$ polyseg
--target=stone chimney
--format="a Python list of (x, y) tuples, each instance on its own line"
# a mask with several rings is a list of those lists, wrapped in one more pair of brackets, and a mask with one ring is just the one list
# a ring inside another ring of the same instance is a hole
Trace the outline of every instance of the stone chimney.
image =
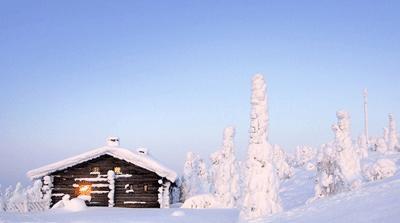
[(114, 147), (118, 147), (120, 146), (120, 142), (119, 137), (110, 136), (112, 137), (108, 137), (106, 141), (107, 145), (107, 146)]

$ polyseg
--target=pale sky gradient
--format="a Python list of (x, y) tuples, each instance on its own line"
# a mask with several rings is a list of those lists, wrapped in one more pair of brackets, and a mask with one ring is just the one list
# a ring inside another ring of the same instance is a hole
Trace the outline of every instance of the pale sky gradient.
[(362, 91), (366, 86), (370, 93), (370, 135), (380, 135), (387, 124), (387, 114), (391, 112), (400, 121), (400, 1), (216, 1), (0, 1), (0, 184), (7, 185), (19, 181), (28, 182), (25, 176), (26, 171), (103, 145), (107, 135), (120, 136), (122, 146), (133, 149), (139, 146), (146, 146), (154, 156), (180, 173), (186, 152), (191, 150), (206, 158), (221, 145), (222, 129), (230, 124), (237, 127), (236, 148), (240, 157), (244, 157), (248, 140), (251, 76), (259, 71), (267, 78), (270, 110), (270, 140), (291, 152), (299, 143), (317, 146), (332, 139), (330, 127), (335, 121), (335, 110), (344, 109), (351, 113), (353, 138), (362, 133), (363, 123)]

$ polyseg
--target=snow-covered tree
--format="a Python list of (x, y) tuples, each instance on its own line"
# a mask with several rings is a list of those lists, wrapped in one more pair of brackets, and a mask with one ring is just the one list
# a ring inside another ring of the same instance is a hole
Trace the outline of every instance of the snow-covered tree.
[(9, 200), (9, 202), (21, 202), (26, 201), (27, 198), (25, 189), (20, 182), (18, 182), (15, 187), (14, 191), (13, 191)]
[(362, 135), (358, 137), (357, 144), (357, 153), (359, 157), (363, 159), (368, 157), (368, 142), (366, 137), (364, 136), (366, 135)]
[(27, 196), (27, 199), (30, 201), (38, 201), (42, 199), (43, 197), (42, 188), (42, 184), (41, 180), (36, 180), (35, 182), (34, 180), (33, 186), (27, 188), (26, 192)]
[(331, 127), (335, 135), (335, 139), (332, 143), (324, 145), (322, 148), (318, 158), (317, 169), (318, 170), (317, 183), (315, 187), (316, 198), (325, 196), (354, 188), (359, 186), (361, 177), (360, 170), (360, 159), (353, 145), (350, 134), (350, 119), (348, 113), (343, 111), (338, 111), (337, 116), (338, 122)]
[(236, 207), (239, 196), (239, 170), (234, 151), (234, 139), (235, 131), (234, 127), (228, 127), (224, 129), (223, 138), (223, 144), (221, 150), (216, 152), (211, 155), (212, 164), (213, 180), (213, 191), (218, 201), (223, 207), (230, 208)]
[(400, 147), (398, 139), (396, 126), (396, 122), (392, 114), (389, 114), (389, 118), (388, 139), (388, 150), (391, 151), (395, 151), (400, 150)]
[(286, 154), (284, 150), (278, 145), (273, 145), (273, 163), (276, 169), (277, 173), (277, 174), (281, 180), (287, 179), (291, 177), (293, 175), (293, 171), (291, 167), (288, 163), (288, 159)]
[(302, 145), (304, 146), (298, 146), (296, 147), (295, 156), (295, 161), (294, 165), (298, 167), (302, 167), (315, 158), (316, 154), (316, 153), (312, 147), (310, 146)]
[(182, 182), (182, 201), (184, 201), (189, 198), (199, 193), (199, 183), (200, 183), (198, 178), (199, 174), (198, 172), (199, 168), (199, 164), (198, 163), (199, 157), (195, 154), (192, 152), (188, 152), (186, 158), (186, 160), (184, 166)]
[(323, 144), (317, 156), (317, 173), (318, 171), (315, 188), (315, 197), (310, 200), (310, 201), (343, 191), (344, 189), (344, 184), (343, 177), (340, 171), (340, 168), (337, 162), (337, 151), (333, 148), (332, 144)]
[(282, 210), (278, 196), (279, 180), (273, 165), (273, 148), (268, 141), (268, 124), (269, 120), (267, 103), (266, 86), (263, 76), (260, 74), (256, 74), (252, 80), (251, 112), (250, 135), (249, 145), (247, 155), (247, 171), (245, 183), (245, 189), (242, 212), (242, 216), (247, 219), (251, 219), (272, 214)]
[(358, 154), (354, 148), (350, 134), (350, 118), (347, 112), (343, 111), (338, 111), (337, 113), (338, 123), (332, 126), (332, 130), (334, 131), (335, 135), (335, 139), (333, 145), (336, 150), (338, 155), (337, 160), (341, 172), (345, 179), (346, 183), (350, 185), (355, 186), (360, 179), (360, 160)]
[(5, 210), (5, 204), (4, 195), (0, 184), (0, 212)]
[(200, 158), (199, 160), (198, 158), (198, 172), (197, 170), (198, 175), (199, 185), (199, 189), (198, 193), (201, 194), (206, 194), (210, 192), (210, 178), (208, 169), (207, 165), (204, 160)]

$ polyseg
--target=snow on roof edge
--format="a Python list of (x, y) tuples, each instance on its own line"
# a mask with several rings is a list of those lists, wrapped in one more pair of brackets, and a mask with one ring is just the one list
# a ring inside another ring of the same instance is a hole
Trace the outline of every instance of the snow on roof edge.
[(119, 147), (113, 147), (105, 146), (69, 158), (34, 169), (27, 172), (27, 176), (32, 180), (42, 177), (51, 173), (71, 167), (83, 162), (99, 157), (103, 155), (109, 155), (119, 159), (121, 159), (134, 164), (138, 166), (156, 173), (160, 176), (166, 178), (174, 183), (177, 177), (177, 173), (161, 164), (156, 160), (149, 155), (141, 154), (134, 152), (130, 150)]

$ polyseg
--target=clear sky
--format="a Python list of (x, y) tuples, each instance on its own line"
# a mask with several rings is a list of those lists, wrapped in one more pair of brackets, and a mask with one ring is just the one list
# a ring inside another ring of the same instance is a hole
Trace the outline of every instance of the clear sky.
[(248, 140), (251, 76), (259, 71), (267, 78), (270, 110), (270, 140), (291, 152), (299, 143), (317, 146), (332, 139), (331, 124), (335, 122), (335, 110), (344, 109), (351, 113), (353, 138), (362, 133), (363, 123), (362, 91), (365, 86), (370, 91), (370, 135), (380, 135), (387, 122), (387, 114), (391, 112), (400, 121), (400, 1), (188, 1), (177, 1), (0, 1), (0, 184), (13, 184), (17, 181), (27, 182), (25, 171), (104, 145), (106, 136), (115, 135), (120, 136), (122, 146), (133, 149), (139, 146), (146, 146), (153, 155), (180, 173), (186, 152), (191, 150), (206, 158), (221, 145), (222, 129), (230, 124), (237, 127), (236, 148), (240, 157), (244, 157)]

